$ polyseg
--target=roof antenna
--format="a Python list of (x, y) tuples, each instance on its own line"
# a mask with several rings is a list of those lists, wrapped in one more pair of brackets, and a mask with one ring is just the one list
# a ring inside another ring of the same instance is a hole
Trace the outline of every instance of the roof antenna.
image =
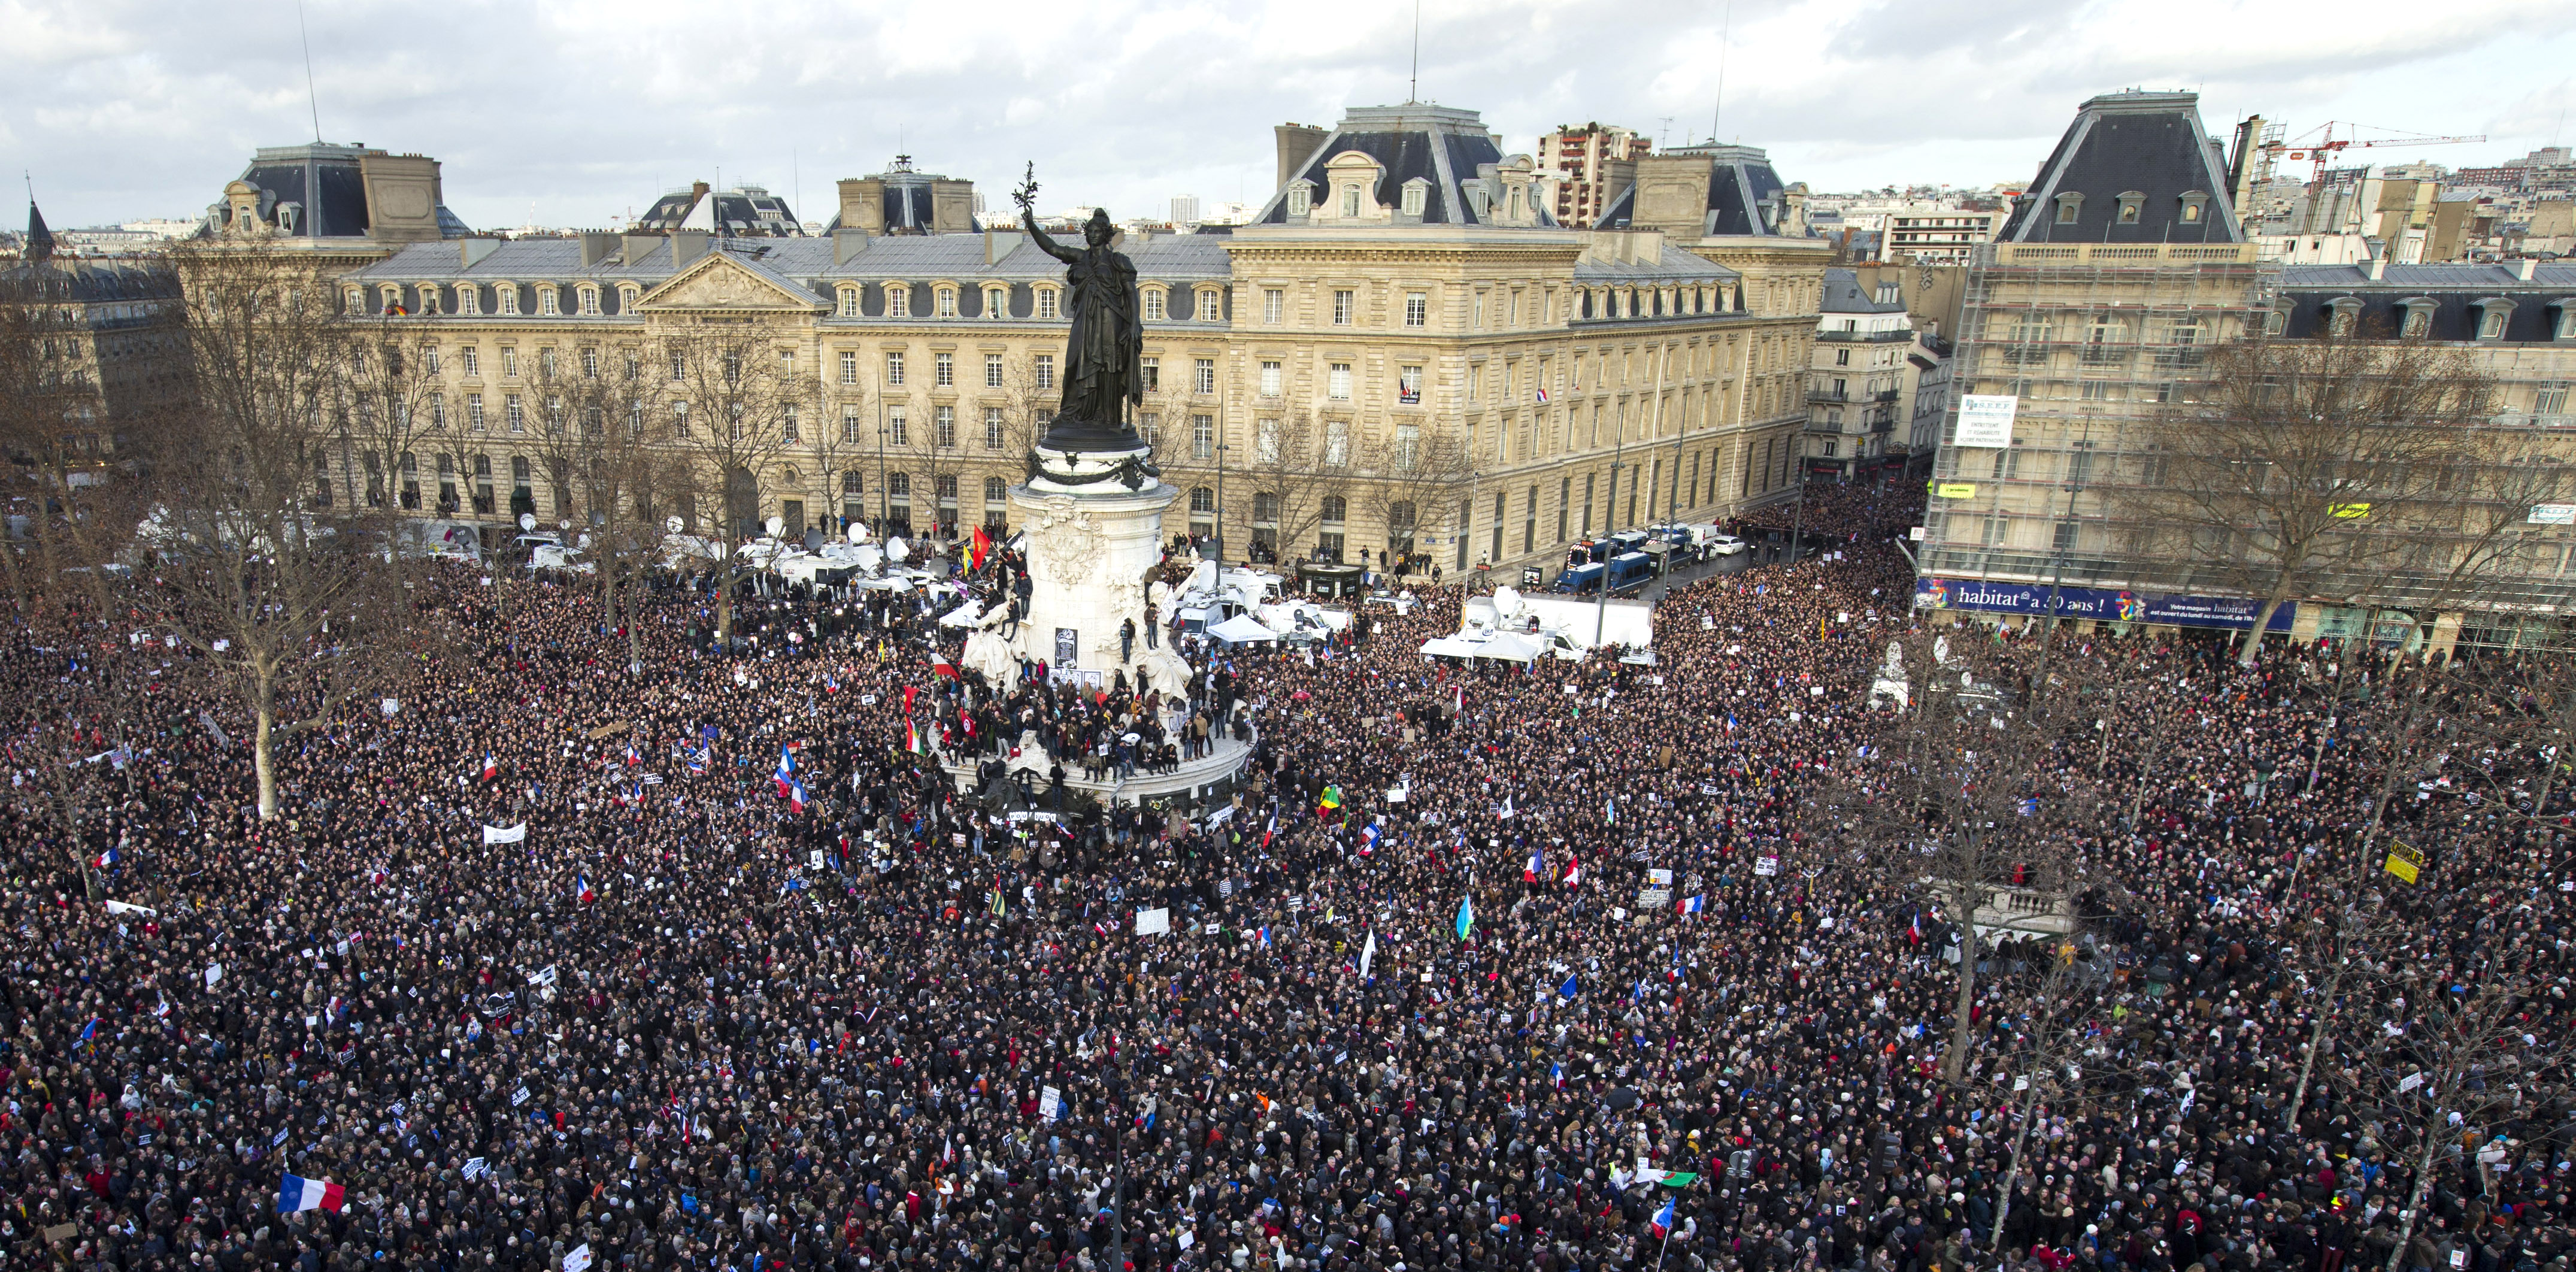
[(299, 30), (308, 81), (308, 98), (311, 111), (316, 143), (321, 143), (322, 135), (318, 120), (318, 92), (316, 91), (310, 51), (309, 32), (307, 28), (302, 0), (297, 0)]
[(1420, 32), (1421, 0), (1415, 0), (1413, 29), (1412, 52), (1407, 104), (1418, 103), (1419, 44)]
[(1727, 60), (1731, 31), (1732, 0), (1728, 0), (1723, 11), (1721, 34), (1720, 58), (1716, 90), (1716, 101), (1713, 109), (1711, 142), (1712, 146), (1719, 143)]

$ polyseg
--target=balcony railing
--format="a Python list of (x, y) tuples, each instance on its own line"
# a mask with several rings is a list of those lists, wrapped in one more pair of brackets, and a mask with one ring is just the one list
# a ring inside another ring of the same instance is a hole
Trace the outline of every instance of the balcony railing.
[(1816, 340), (1839, 343), (1895, 343), (1912, 341), (1914, 335), (1912, 331), (1899, 329), (1882, 331), (1855, 331), (1837, 330), (1819, 331)]

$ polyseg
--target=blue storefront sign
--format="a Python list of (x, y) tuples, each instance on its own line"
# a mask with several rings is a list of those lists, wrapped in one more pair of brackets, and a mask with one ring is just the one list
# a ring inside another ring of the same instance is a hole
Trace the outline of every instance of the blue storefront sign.
[[(2053, 614), (2061, 618), (2245, 630), (2253, 625), (2262, 602), (2241, 598), (2163, 594), (2066, 586), (2055, 590)], [(2044, 616), (2052, 612), (2051, 588), (2046, 585), (1923, 577), (1917, 581), (1917, 609), (1943, 609)], [(2274, 612), (2266, 631), (2287, 633), (2296, 621), (2296, 603), (2286, 601)]]

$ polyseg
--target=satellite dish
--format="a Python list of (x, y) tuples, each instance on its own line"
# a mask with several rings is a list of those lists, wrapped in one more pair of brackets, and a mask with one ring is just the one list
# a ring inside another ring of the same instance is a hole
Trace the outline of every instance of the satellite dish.
[(665, 523), (667, 532), (675, 535), (681, 533), (684, 528), (684, 521), (679, 517), (675, 515), (667, 518)]
[(769, 537), (776, 538), (781, 534), (784, 526), (783, 517), (773, 516), (766, 519), (764, 526), (766, 533)]
[(901, 562), (907, 559), (909, 549), (902, 537), (893, 537), (888, 540), (885, 547), (887, 559), (896, 562)]
[(846, 536), (849, 543), (855, 545), (865, 542), (867, 538), (867, 529), (863, 523), (853, 522), (847, 527)]
[(519, 525), (523, 532), (531, 532), (535, 529), (536, 521), (533, 513), (522, 513), (519, 518)]
[(825, 541), (823, 532), (818, 528), (809, 528), (804, 536), (802, 545), (805, 552), (819, 552)]

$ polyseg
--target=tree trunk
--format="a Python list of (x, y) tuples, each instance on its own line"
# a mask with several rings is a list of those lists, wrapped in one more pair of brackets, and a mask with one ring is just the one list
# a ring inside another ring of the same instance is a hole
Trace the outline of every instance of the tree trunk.
[[(2397, 1238), (2383, 1272), (2400, 1272), (2404, 1265), (2405, 1254), (2415, 1233), (2420, 1211), (2430, 1191), (2432, 1177), (2431, 1168), (2440, 1140), (2433, 1134), (2419, 1130), (2422, 1142), (2408, 1201), (2400, 1214)], [(2440, 1110), (2436, 1109), (2431, 1124), (2436, 1127), (2441, 1125)]]
[(1999, 1249), (2011, 1210), (2013, 1189), (2016, 1184), (2039, 1091), (2038, 1073), (2034, 1071), (2022, 1103), (2015, 1132), (2009, 1154), (2007, 1171), (2002, 1180), (1992, 1231), (1989, 1235), (1988, 1248), (1990, 1253)]
[(1962, 1081), (1971, 1044), (1975, 998), (1977, 949), (1979, 941), (1974, 922), (1974, 903), (1972, 897), (1964, 907), (1957, 903), (1964, 898), (1953, 896), (1954, 920), (1960, 927), (1959, 989), (1954, 1005), (1951, 1044), (1942, 1061), (1941, 1070), (1943, 1079), (1954, 1086)]
[(2238, 657), (2239, 665), (2251, 668), (2257, 661), (2264, 634), (2275, 613), (2284, 602), (2283, 596), (2277, 593), (2266, 599), (2254, 623), (2248, 630)]
[(260, 701), (256, 714), (254, 745), (254, 757), (258, 796), (259, 817), (263, 821), (274, 820), (277, 815), (276, 785), (272, 750), (274, 718), (267, 687), (263, 686), (259, 692)]
[(2304, 1105), (2305, 1092), (2309, 1087), (2317, 1057), (2334, 1020), (2339, 1013), (2337, 997), (2345, 972), (2344, 966), (2340, 961), (2321, 993), (2321, 1007), (2307, 1045), (2293, 1097), (2288, 1106), (2282, 1130), (2283, 1134), (2295, 1134), (2298, 1114)]

